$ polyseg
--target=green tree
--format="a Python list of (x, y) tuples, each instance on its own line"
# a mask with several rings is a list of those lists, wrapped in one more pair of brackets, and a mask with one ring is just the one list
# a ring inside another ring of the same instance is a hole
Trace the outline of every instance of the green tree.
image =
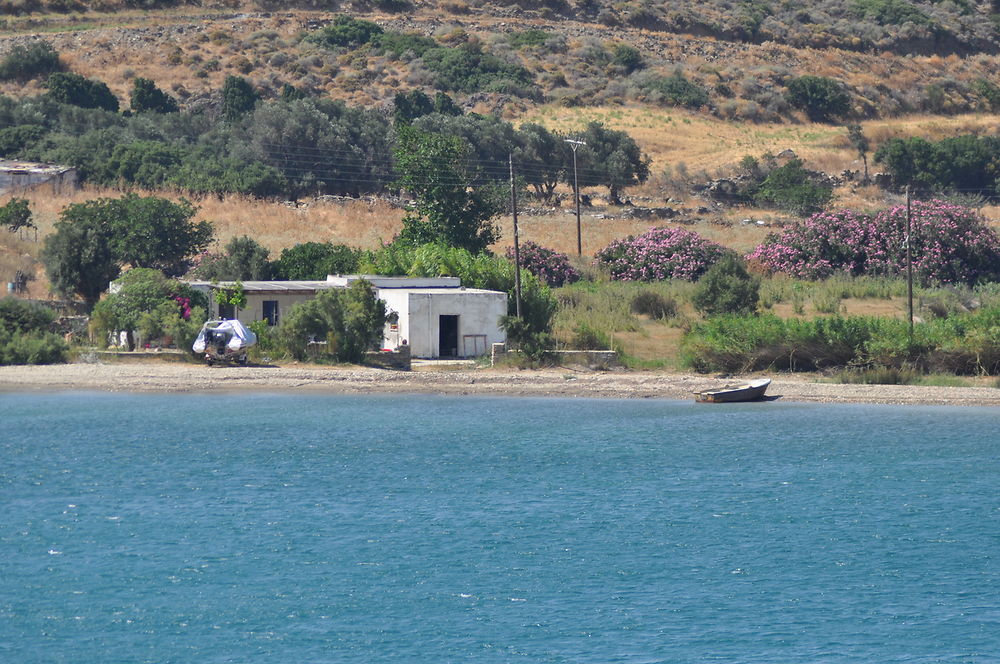
[(224, 119), (231, 122), (237, 120), (254, 108), (260, 97), (249, 81), (242, 77), (230, 75), (226, 77), (222, 91), (222, 115)]
[(742, 259), (732, 253), (728, 253), (711, 267), (698, 280), (692, 302), (697, 310), (710, 316), (723, 314), (748, 315), (755, 313), (759, 299), (760, 280), (749, 274)]
[[(645, 182), (649, 175), (650, 158), (642, 154), (638, 145), (626, 132), (606, 128), (602, 123), (593, 121), (588, 124), (583, 132), (572, 137), (587, 144), (578, 149), (577, 175), (580, 187), (604, 185), (608, 187), (611, 201), (618, 204), (620, 191), (626, 187)], [(568, 183), (572, 186), (574, 175), (572, 166), (564, 173)]]
[(864, 170), (864, 176), (863, 183), (867, 185), (869, 182), (869, 177), (867, 155), (870, 149), (870, 143), (868, 137), (864, 134), (862, 125), (855, 123), (847, 125), (849, 139), (859, 156), (863, 160)]
[(271, 278), (273, 272), (272, 265), (269, 259), (269, 251), (255, 240), (247, 236), (232, 238), (226, 245), (224, 254), (213, 259), (208, 259), (202, 262), (194, 272), (198, 278), (211, 281), (234, 280), (266, 280)]
[(282, 250), (280, 258), (272, 264), (276, 278), (288, 280), (324, 280), (329, 274), (351, 274), (357, 272), (363, 251), (343, 245), (336, 245), (329, 243), (306, 242)]
[(62, 210), (54, 232), (46, 238), (42, 259), (54, 289), (66, 295), (79, 295), (90, 307), (96, 302), (110, 281), (118, 277), (123, 265), (154, 268), (172, 275), (184, 273), (189, 265), (189, 257), (202, 250), (211, 239), (212, 227), (208, 222), (191, 223), (196, 209), (183, 199), (178, 203), (156, 197), (139, 197), (133, 193), (118, 199), (98, 199), (70, 205)]
[(35, 228), (28, 200), (22, 198), (14, 197), (4, 205), (0, 207), (0, 226), (6, 226), (9, 232), (16, 232), (22, 229), (31, 228)]
[(94, 334), (102, 338), (115, 331), (139, 331), (145, 339), (150, 340), (166, 335), (175, 336), (178, 332), (182, 338), (177, 339), (179, 348), (187, 336), (191, 338), (204, 321), (208, 301), (203, 294), (187, 285), (169, 278), (160, 271), (147, 268), (138, 268), (127, 271), (115, 281), (116, 291), (109, 294), (94, 307), (91, 318), (91, 326)]
[(279, 335), (289, 352), (297, 359), (305, 359), (308, 342), (312, 339), (327, 341), (327, 354), (338, 361), (360, 363), (366, 351), (377, 348), (382, 338), (386, 317), (385, 304), (377, 296), (376, 289), (368, 282), (362, 279), (355, 282), (345, 289), (335, 288), (322, 291), (313, 299), (296, 305), (286, 315), (279, 328)]
[(468, 144), (456, 137), (423, 132), (401, 125), (395, 154), (397, 170), (399, 174), (398, 185), (413, 193), (417, 200), (416, 208), (405, 216), (400, 239), (415, 245), (438, 242), (451, 246), (464, 248), (474, 253), (482, 252), (499, 238), (499, 231), (492, 220), (505, 209), (505, 198), (495, 185), (482, 182), (467, 163)]
[(850, 111), (850, 96), (839, 81), (825, 77), (810, 75), (805, 75), (789, 81), (785, 98), (793, 106), (806, 112), (811, 120), (819, 122), (829, 122), (833, 117), (844, 116)]
[(67, 215), (67, 210), (63, 210), (60, 221), (55, 223), (55, 232), (46, 237), (41, 257), (53, 290), (65, 296), (80, 296), (90, 309), (112, 281), (121, 274), (121, 265), (112, 248), (111, 239), (112, 231), (107, 219), (104, 215), (76, 214)]
[(531, 123), (524, 123), (517, 132), (518, 146), (515, 153), (515, 159), (519, 169), (519, 174), (528, 186), (532, 187), (537, 195), (549, 201), (560, 180), (566, 173), (567, 165), (566, 157), (567, 153), (563, 137), (550, 131), (542, 125)]
[(417, 118), (434, 112), (434, 101), (427, 95), (419, 90), (412, 90), (408, 92), (397, 92), (393, 99), (394, 111), (394, 118), (396, 123), (408, 123)]
[(155, 82), (149, 79), (138, 77), (134, 79), (130, 100), (131, 110), (138, 113), (142, 112), (171, 113), (179, 110), (176, 100), (156, 86)]
[(198, 209), (185, 199), (175, 202), (155, 196), (141, 197), (135, 194), (128, 194), (120, 199), (100, 199), (72, 205), (63, 211), (64, 219), (77, 220), (91, 216), (104, 219), (112, 231), (111, 246), (120, 263), (138, 267), (148, 267), (160, 270), (169, 275), (183, 274), (187, 270), (189, 258), (206, 247), (212, 236), (212, 225), (206, 221), (191, 222)]
[(58, 102), (86, 108), (100, 109), (116, 113), (119, 109), (119, 101), (104, 82), (87, 78), (71, 72), (58, 72), (50, 75), (45, 85), (51, 98)]

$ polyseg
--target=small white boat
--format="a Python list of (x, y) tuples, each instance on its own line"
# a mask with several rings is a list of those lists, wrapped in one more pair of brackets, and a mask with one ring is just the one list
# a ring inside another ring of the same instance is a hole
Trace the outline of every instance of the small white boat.
[(753, 401), (762, 399), (771, 381), (769, 378), (753, 379), (746, 384), (728, 385), (718, 388), (696, 392), (696, 401), (701, 402), (723, 403)]
[(203, 354), (206, 361), (210, 364), (217, 362), (238, 362), (245, 365), (248, 361), (247, 349), (256, 344), (257, 336), (238, 320), (210, 320), (204, 324), (192, 347), (194, 353)]

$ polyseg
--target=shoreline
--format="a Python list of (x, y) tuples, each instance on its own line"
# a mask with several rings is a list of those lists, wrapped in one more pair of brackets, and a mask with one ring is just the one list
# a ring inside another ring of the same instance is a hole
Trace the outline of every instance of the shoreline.
[[(332, 367), (308, 365), (232, 367), (209, 367), (196, 364), (151, 361), (130, 363), (75, 363), (58, 365), (0, 366), (0, 393), (87, 391), (165, 393), (246, 392), (297, 392), (343, 394), (391, 393), (531, 397), (692, 400), (692, 392), (736, 381), (703, 375), (654, 372), (591, 371), (569, 368), (533, 370), (452, 368), (428, 369), (406, 372), (360, 367)], [(1000, 406), (1000, 389), (992, 387), (955, 387), (843, 384), (814, 382), (815, 377), (789, 374), (773, 374), (768, 396), (784, 402), (980, 406)]]

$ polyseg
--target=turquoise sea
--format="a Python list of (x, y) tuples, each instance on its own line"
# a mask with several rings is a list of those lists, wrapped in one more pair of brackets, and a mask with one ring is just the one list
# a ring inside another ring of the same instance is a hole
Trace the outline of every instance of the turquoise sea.
[(822, 405), (777, 402), (723, 406), (661, 401), (306, 395), (140, 395), (69, 393), (0, 396), (0, 663), (491, 662), (975, 663), (1000, 662), (1000, 409)]

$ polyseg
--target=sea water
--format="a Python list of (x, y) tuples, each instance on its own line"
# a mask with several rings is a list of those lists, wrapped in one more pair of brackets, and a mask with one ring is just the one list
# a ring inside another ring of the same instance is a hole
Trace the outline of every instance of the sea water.
[(0, 663), (216, 662), (630, 662), (907, 662), (1000, 662), (1000, 413), (997, 409), (822, 405), (774, 402), (723, 406), (661, 401), (306, 395), (133, 395), (67, 393), (0, 397)]

